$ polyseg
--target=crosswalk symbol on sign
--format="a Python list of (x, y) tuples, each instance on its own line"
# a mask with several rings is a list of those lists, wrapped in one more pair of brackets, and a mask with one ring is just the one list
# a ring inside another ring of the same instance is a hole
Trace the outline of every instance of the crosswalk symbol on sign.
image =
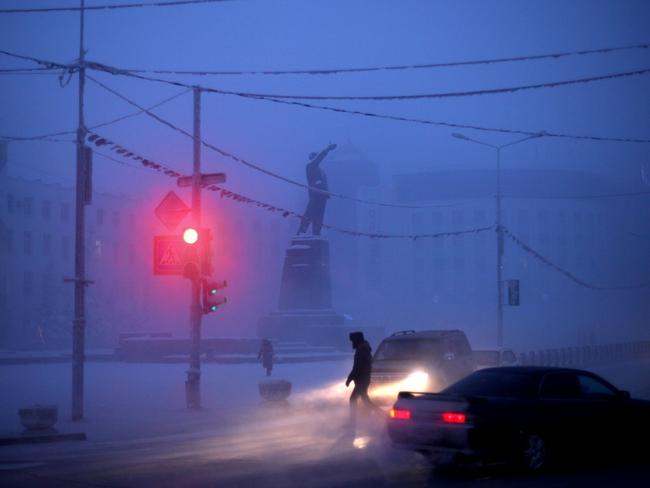
[(184, 261), (184, 250), (186, 245), (183, 241), (181, 236), (175, 235), (159, 235), (154, 236), (153, 263), (154, 267), (153, 271), (155, 275), (183, 275)]
[(158, 263), (162, 266), (171, 266), (178, 265), (182, 262), (173, 244), (169, 244), (166, 249), (164, 253), (160, 259), (160, 263)]

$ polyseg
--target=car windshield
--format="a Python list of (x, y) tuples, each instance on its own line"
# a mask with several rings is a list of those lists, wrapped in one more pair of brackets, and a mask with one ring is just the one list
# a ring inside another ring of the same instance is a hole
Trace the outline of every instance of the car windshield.
[(537, 388), (537, 381), (533, 376), (521, 373), (505, 372), (492, 370), (488, 371), (477, 371), (444, 389), (441, 393), (458, 395), (477, 396), (519, 398), (530, 398), (535, 396)]
[(386, 340), (380, 346), (375, 355), (374, 360), (416, 360), (439, 359), (442, 355), (444, 351), (442, 341), (434, 339), (397, 339), (395, 340)]

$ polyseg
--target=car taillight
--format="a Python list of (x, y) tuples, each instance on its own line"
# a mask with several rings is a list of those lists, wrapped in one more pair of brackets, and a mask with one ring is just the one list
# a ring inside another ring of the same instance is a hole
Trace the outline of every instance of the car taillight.
[(443, 422), (448, 423), (455, 423), (459, 424), (466, 423), (466, 415), (463, 413), (446, 412), (442, 413), (442, 418)]
[(391, 408), (389, 415), (390, 415), (390, 418), (401, 420), (407, 420), (411, 419), (411, 411), (404, 409), (399, 409)]

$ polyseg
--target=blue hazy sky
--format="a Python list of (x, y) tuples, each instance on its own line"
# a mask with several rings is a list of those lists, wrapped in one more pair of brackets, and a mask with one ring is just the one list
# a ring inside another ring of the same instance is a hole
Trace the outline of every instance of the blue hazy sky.
[[(88, 12), (86, 19), (86, 43), (88, 59), (127, 68), (172, 69), (290, 69), (346, 67), (452, 61), (626, 45), (650, 42), (650, 3), (646, 1), (319, 1), (241, 1), (214, 4)], [(451, 129), (325, 112), (227, 96), (203, 94), (203, 135), (206, 140), (288, 177), (302, 180), (307, 153), (331, 142), (353, 141), (370, 159), (382, 163), (385, 173), (445, 167), (493, 167), (493, 154), (484, 148), (451, 138)], [(499, 95), (439, 100), (360, 102), (323, 102), (330, 105), (436, 120), (508, 128), (606, 136), (650, 138), (650, 75), (580, 85)], [(637, 50), (617, 53), (485, 66), (322, 76), (168, 76), (188, 82), (226, 89), (289, 93), (346, 95), (401, 94), (478, 89), (576, 78), (650, 67), (650, 50)], [(56, 76), (0, 76), (0, 135), (25, 136), (75, 128), (77, 121), (77, 79), (62, 88)], [(505, 167), (572, 167), (609, 175), (637, 190), (641, 165), (649, 161), (649, 145), (541, 139), (511, 148), (504, 156)], [(68, 63), (78, 57), (79, 13), (0, 14), (0, 49)], [(102, 134), (145, 156), (189, 172), (192, 152), (191, 141), (143, 115), (99, 130)], [(10, 174), (73, 184), (75, 146), (61, 143), (23, 142), (9, 146)], [(281, 205), (302, 202), (303, 191), (253, 172), (204, 149), (204, 168), (227, 171), (231, 188)], [(153, 185), (170, 185), (163, 177), (96, 158), (96, 188), (135, 194)], [(182, 90), (176, 87), (93, 72), (89, 73), (146, 107)], [(87, 126), (134, 111), (132, 107), (88, 81), (86, 99)], [(158, 113), (186, 130), (192, 129), (192, 97), (189, 93), (158, 109)], [(1, 8), (79, 4), (71, 0), (0, 1)], [(465, 131), (469, 135), (495, 144), (513, 139), (497, 134)], [(32, 66), (1, 55), (0, 68)], [(114, 0), (88, 0), (87, 5), (118, 3)]]

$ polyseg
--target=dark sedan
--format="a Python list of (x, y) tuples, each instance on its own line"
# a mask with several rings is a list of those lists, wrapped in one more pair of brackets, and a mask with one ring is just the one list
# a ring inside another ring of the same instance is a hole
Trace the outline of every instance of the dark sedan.
[(476, 371), (438, 393), (401, 392), (389, 416), (388, 430), (394, 444), (437, 457), (443, 452), (456, 461), (469, 460), (486, 463), (503, 462), (516, 462), (532, 470), (539, 470), (552, 461), (600, 458), (604, 456), (638, 454), (647, 456), (650, 431), (650, 402), (631, 398), (629, 393), (618, 389), (602, 378), (590, 372), (573, 369), (541, 367), (500, 367)]

